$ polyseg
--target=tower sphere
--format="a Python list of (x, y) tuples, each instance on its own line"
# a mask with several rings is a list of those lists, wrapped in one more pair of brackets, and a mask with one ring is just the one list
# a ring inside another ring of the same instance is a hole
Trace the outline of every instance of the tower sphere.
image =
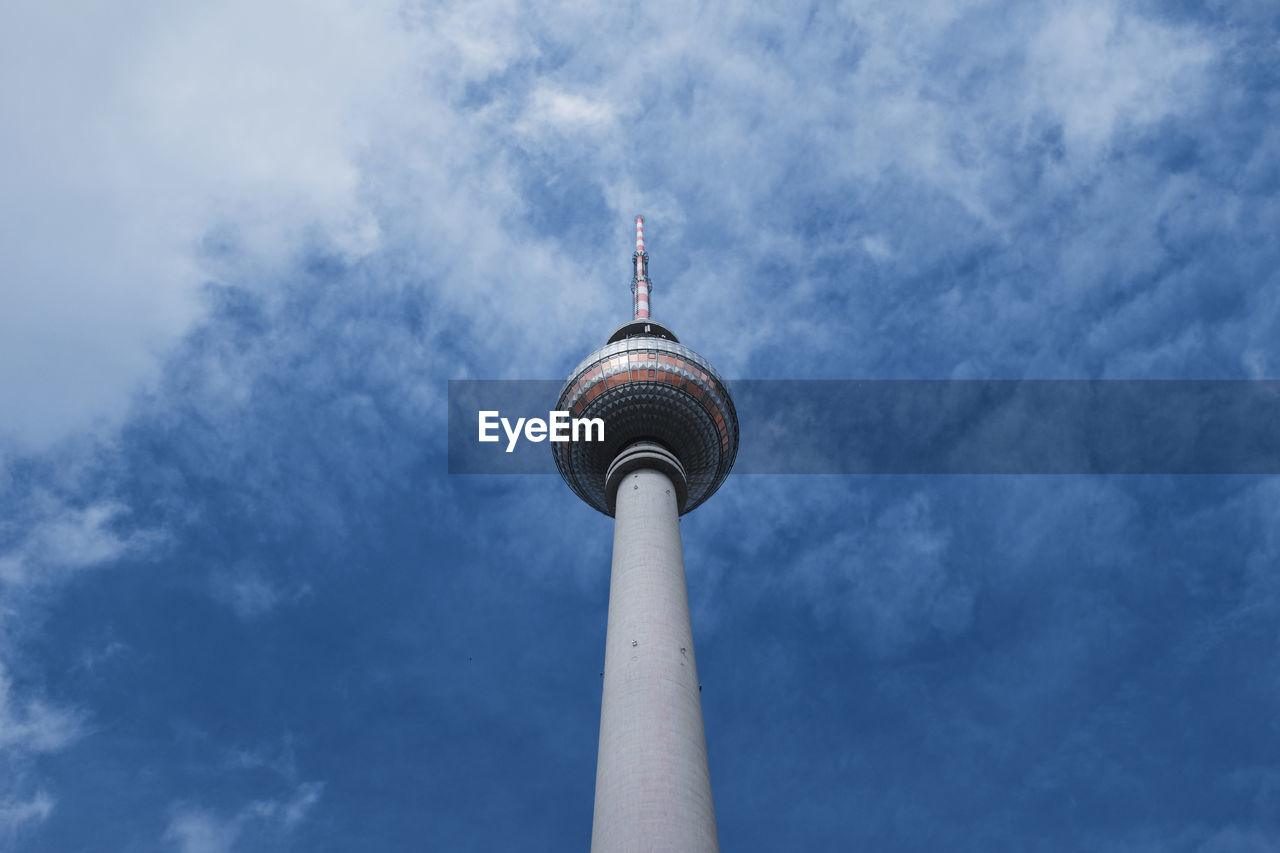
[(715, 492), (728, 476), (738, 451), (739, 431), (735, 408), (723, 381), (707, 360), (682, 344), (665, 326), (646, 318), (638, 318), (619, 327), (605, 345), (588, 356), (571, 375), (559, 395), (556, 410), (569, 411), (574, 418), (601, 418), (605, 422), (604, 442), (561, 442), (552, 445), (558, 470), (574, 492), (587, 503), (611, 517), (614, 513), (617, 481), (629, 471), (627, 458), (620, 456), (629, 446), (644, 443), (658, 446), (678, 461), (679, 471), (671, 471), (676, 490), (679, 513), (690, 512)]

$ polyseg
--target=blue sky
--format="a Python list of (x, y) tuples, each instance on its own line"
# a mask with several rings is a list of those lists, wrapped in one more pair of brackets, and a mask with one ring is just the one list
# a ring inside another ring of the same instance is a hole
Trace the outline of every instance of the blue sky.
[[(448, 477), (444, 401), (449, 379), (559, 379), (628, 315), (632, 215), (645, 213), (655, 314), (731, 379), (1280, 378), (1280, 16), (1271, 2), (969, 2), (774, 4), (297, 3), (6, 4), (0, 15), (0, 189), (0, 400), (0, 849), (35, 851), (581, 850), (589, 839), (611, 526), (553, 477)], [(682, 521), (720, 839), (733, 851), (1270, 851), (1280, 849), (1280, 480), (1266, 477), (732, 476), (715, 498)]]

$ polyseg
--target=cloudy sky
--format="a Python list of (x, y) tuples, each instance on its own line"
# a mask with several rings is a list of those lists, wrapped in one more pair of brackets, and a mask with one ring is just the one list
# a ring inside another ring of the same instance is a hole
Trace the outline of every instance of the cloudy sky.
[[(628, 314), (632, 215), (645, 213), (656, 314), (731, 379), (1280, 378), (1280, 14), (1269, 0), (759, 3), (274, 2), (60, 3), (15, 0), (0, 12), (0, 528), (0, 848), (27, 851), (585, 850), (590, 829), (611, 526), (552, 476), (448, 476), (445, 454), (448, 379), (560, 379)], [(1280, 843), (1280, 479), (1261, 477), (738, 476), (682, 523), (720, 835), (725, 851), (1276, 851)]]

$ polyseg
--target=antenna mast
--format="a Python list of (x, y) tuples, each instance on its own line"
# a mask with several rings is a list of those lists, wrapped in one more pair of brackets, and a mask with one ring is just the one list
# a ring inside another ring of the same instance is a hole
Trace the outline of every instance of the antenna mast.
[(633, 255), (634, 273), (631, 288), (633, 293), (634, 315), (635, 320), (650, 319), (650, 298), (651, 284), (648, 277), (647, 269), (648, 257), (644, 244), (643, 228), (644, 218), (638, 215), (635, 219), (636, 229), (636, 249)]

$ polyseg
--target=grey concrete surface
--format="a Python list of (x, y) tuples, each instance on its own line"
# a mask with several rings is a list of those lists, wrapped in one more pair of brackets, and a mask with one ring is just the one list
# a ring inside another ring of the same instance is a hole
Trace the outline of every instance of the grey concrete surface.
[(605, 659), (603, 694), (591, 853), (715, 853), (719, 851), (678, 521), (676, 490), (667, 473), (643, 467), (626, 474), (618, 486)]

